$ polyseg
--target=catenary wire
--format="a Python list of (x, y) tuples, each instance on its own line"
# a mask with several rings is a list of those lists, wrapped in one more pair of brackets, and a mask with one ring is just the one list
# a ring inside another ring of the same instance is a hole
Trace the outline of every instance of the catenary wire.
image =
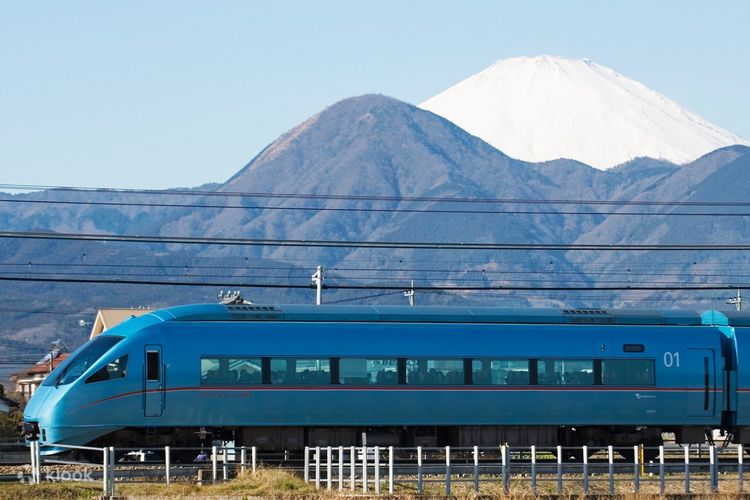
[(530, 210), (442, 209), (395, 208), (327, 207), (307, 207), (256, 205), (242, 206), (232, 205), (181, 203), (130, 202), (67, 200), (0, 199), (0, 203), (39, 204), (56, 205), (95, 206), (139, 207), (146, 208), (176, 208), (227, 209), (289, 211), (338, 212), (351, 213), (414, 213), (437, 214), (465, 214), (476, 215), (480, 214), (501, 215), (573, 215), (596, 216), (681, 216), (696, 217), (700, 216), (721, 217), (749, 217), (750, 213), (744, 212), (639, 212), (617, 211), (547, 210)]
[(282, 193), (192, 190), (188, 189), (165, 189), (161, 190), (71, 186), (36, 185), (26, 184), (0, 184), (0, 189), (21, 190), (50, 190), (72, 192), (101, 193), (108, 194), (132, 194), (182, 196), (211, 196), (222, 197), (330, 200), (376, 201), (405, 202), (468, 203), (547, 204), (641, 206), (744, 206), (750, 207), (750, 202), (746, 201), (669, 201), (597, 200), (543, 199), (488, 198), (401, 196), (326, 194)]
[(750, 244), (591, 244), (539, 243), (476, 243), (450, 242), (436, 243), (408, 241), (367, 241), (288, 239), (239, 238), (219, 238), (143, 235), (119, 235), (76, 233), (59, 233), (24, 231), (2, 231), (0, 238), (109, 242), (130, 243), (148, 243), (196, 245), (259, 246), (292, 247), (393, 249), (452, 250), (516, 250), (520, 251), (539, 250), (596, 251), (743, 251), (750, 250)]
[[(503, 290), (528, 290), (543, 291), (547, 290), (564, 291), (607, 291), (640, 290), (741, 290), (750, 289), (750, 285), (701, 285), (659, 286), (644, 286), (640, 285), (595, 287), (591, 286), (549, 286), (545, 287), (531, 286), (438, 286), (417, 286), (411, 287), (387, 285), (325, 285), (324, 288), (336, 290), (403, 290), (408, 287), (417, 290), (451, 290), (472, 291)], [(266, 288), (299, 289), (312, 289), (314, 285), (270, 283), (261, 283), (229, 281), (224, 282), (182, 281), (141, 280), (74, 278), (35, 277), (23, 276), (0, 276), (0, 281), (21, 282), (67, 283), (96, 284), (186, 286), (197, 287)]]

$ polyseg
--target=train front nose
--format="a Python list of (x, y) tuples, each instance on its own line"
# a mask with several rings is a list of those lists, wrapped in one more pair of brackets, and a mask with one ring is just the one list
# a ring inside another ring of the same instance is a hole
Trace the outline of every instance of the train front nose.
[(21, 431), (25, 439), (30, 440), (35, 440), (40, 439), (44, 441), (45, 437), (41, 430), (49, 426), (52, 416), (52, 412), (57, 404), (62, 392), (64, 392), (53, 386), (46, 386), (42, 385), (36, 390), (24, 409), (23, 420), (21, 427)]

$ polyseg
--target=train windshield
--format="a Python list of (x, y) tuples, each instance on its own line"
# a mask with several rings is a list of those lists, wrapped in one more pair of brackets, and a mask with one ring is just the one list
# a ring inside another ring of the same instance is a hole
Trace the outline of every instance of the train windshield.
[(105, 336), (100, 336), (91, 341), (82, 348), (63, 364), (49, 377), (45, 381), (42, 385), (66, 385), (76, 380), (94, 363), (105, 353), (110, 349), (123, 338), (107, 335)]

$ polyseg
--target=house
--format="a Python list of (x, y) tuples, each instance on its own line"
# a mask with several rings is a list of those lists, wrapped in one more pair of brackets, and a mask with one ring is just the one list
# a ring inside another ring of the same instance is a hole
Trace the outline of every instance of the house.
[(67, 358), (70, 353), (57, 351), (53, 350), (42, 359), (34, 365), (24, 370), (15, 373), (10, 377), (10, 381), (15, 384), (17, 391), (27, 402), (39, 386), (45, 379), (49, 373)]

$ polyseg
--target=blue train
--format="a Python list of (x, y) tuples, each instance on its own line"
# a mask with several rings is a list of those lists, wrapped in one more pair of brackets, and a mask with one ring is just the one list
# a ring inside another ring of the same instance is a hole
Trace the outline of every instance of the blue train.
[(750, 315), (739, 313), (663, 311), (516, 309), (465, 307), (328, 306), (230, 304), (201, 304), (175, 307), (132, 318), (81, 346), (43, 382), (28, 404), (24, 413), (26, 437), (38, 439), (54, 453), (56, 443), (123, 446), (203, 446), (205, 438), (219, 439), (269, 450), (296, 450), (308, 445), (358, 445), (364, 432), (369, 445), (523, 445), (554, 446), (660, 444), (662, 432), (673, 432), (680, 443), (704, 442), (709, 430), (722, 429), (731, 441), (750, 443), (750, 365)]

